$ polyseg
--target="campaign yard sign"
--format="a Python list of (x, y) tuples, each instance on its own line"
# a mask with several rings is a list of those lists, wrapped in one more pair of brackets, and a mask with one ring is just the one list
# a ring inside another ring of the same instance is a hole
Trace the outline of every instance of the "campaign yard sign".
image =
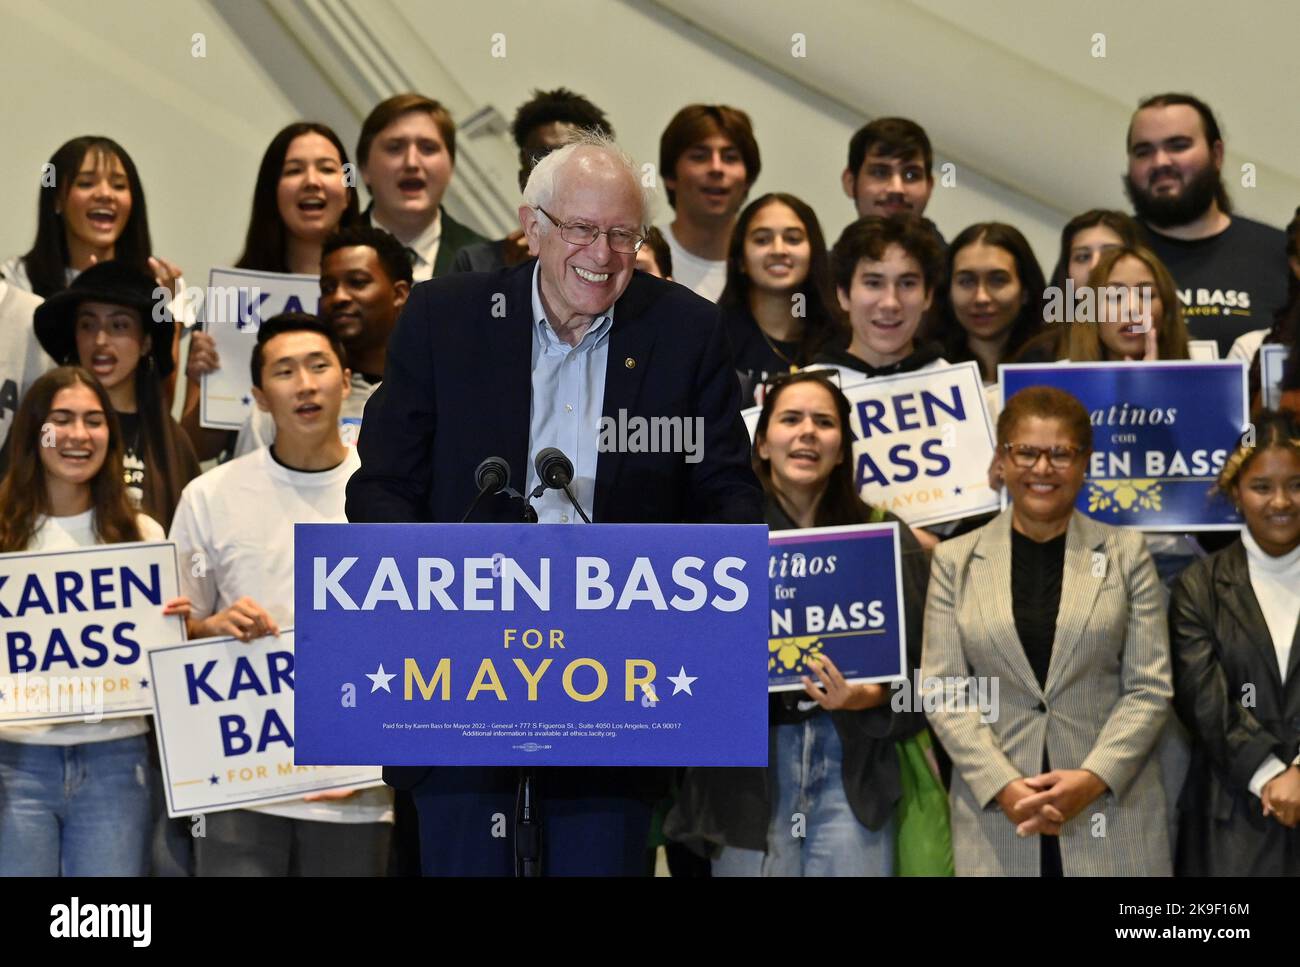
[(152, 687), (146, 656), (150, 648), (185, 640), (184, 619), (162, 614), (165, 603), (179, 594), (175, 546), (168, 542), (137, 542), (60, 551), (0, 554), (0, 633), (3, 637), (3, 652), (0, 656), (0, 723), (7, 725), (94, 721), (147, 714), (152, 710)]
[(1161, 361), (1149, 362), (1007, 365), (999, 367), (1002, 405), (1018, 390), (1033, 385), (1052, 385), (1078, 398), (1090, 414), (1094, 448), (1077, 504), (1078, 510), (1103, 522), (1150, 531), (1235, 530), (1242, 524), (1231, 503), (1214, 489), (1215, 479), (1248, 421), (1246, 369), (1241, 361)]
[(802, 676), (818, 681), (809, 661), (828, 656), (848, 682), (890, 682), (906, 679), (906, 651), (898, 523), (886, 523), (788, 530), (771, 533), (769, 562), (770, 614), (768, 657), (769, 691), (803, 690)]
[(295, 760), (293, 703), (294, 681), (294, 630), (285, 628), (278, 636), (266, 636), (247, 643), (231, 637), (202, 639), (150, 651), (156, 729), (169, 815), (175, 817), (261, 805), (328, 790), (364, 788), (383, 784), (379, 767), (339, 767), (299, 765)]
[[(893, 512), (913, 527), (922, 527), (998, 510), (999, 496), (988, 484), (988, 471), (994, 452), (995, 436), (977, 363), (973, 361), (910, 373), (845, 382), (842, 389), (850, 404), (853, 439), (853, 474), (864, 502)], [(752, 440), (761, 408), (756, 406), (742, 412)]]
[(300, 524), (295, 527), (296, 762), (311, 764), (455, 765), (764, 766), (767, 759), (767, 528), (761, 525)]
[(319, 301), (319, 280), (316, 276), (275, 273), (241, 269), (213, 268), (210, 273), (204, 312), (203, 330), (213, 338), (221, 363), (220, 369), (201, 377), (200, 424), (206, 428), (239, 430), (256, 405), (252, 395), (250, 361), (261, 321), (283, 312), (296, 311), (317, 314)]

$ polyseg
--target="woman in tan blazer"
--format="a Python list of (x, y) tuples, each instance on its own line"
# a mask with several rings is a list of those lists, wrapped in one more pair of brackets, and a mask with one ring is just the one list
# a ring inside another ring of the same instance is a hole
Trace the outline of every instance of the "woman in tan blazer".
[(998, 459), (1011, 506), (985, 527), (939, 545), (934, 556), (924, 630), (922, 688), (927, 714), (954, 765), (950, 795), (957, 875), (1170, 875), (1171, 869), (1165, 799), (1153, 747), (1171, 709), (1171, 667), (1164, 605), (1156, 571), (1140, 533), (1099, 524), (1074, 510), (1093, 441), (1088, 413), (1074, 397), (1052, 387), (1031, 387), (1010, 398), (997, 423)]

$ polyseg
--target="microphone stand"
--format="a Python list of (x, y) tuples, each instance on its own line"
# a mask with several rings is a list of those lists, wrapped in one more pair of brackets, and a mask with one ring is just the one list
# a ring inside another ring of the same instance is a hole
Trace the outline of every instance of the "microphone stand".
[[(536, 777), (531, 767), (518, 767), (514, 838), (515, 874), (520, 877), (540, 877), (542, 873), (542, 827), (540, 811), (537, 802)], [(538, 516), (530, 500), (511, 487), (502, 485), (509, 475), (509, 467), (499, 458), (490, 458), (480, 465), (475, 477), (480, 480), (478, 493), (459, 522), (466, 523), (485, 495), (502, 493), (522, 505), (520, 520), (525, 523), (538, 523)], [(495, 479), (483, 472), (486, 468), (499, 470), (499, 478)], [(490, 467), (494, 461), (497, 467)]]
[[(542, 873), (543, 826), (541, 812), (537, 802), (537, 777), (532, 767), (518, 767), (515, 826), (515, 869), (517, 877), (540, 877)], [(523, 501), (523, 522), (538, 523), (538, 516), (531, 502), (542, 495), (549, 487), (543, 481), (526, 498), (510, 489), (506, 492)], [(566, 478), (560, 486), (585, 523), (592, 523), (577, 501)]]
[[(541, 812), (537, 802), (537, 777), (532, 767), (522, 766), (517, 768), (517, 780), (514, 845), (516, 877), (525, 878), (542, 877), (542, 855), (543, 829)], [(523, 506), (522, 523), (538, 523), (538, 516), (531, 503), (536, 493), (527, 498), (511, 489), (510, 495), (520, 500)]]

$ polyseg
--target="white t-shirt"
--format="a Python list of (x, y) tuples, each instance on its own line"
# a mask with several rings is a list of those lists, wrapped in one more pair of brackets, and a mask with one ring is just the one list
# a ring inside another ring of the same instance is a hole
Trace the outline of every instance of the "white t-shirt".
[(726, 260), (715, 261), (703, 259), (688, 252), (676, 239), (669, 224), (659, 226), (670, 248), (672, 256), (672, 280), (683, 285), (705, 298), (716, 303), (725, 288), (727, 264)]
[[(145, 716), (131, 716), (92, 723), (78, 722), (44, 725), (40, 724), (0, 726), (0, 740), (26, 744), (65, 746), (122, 739), (146, 733), (149, 725)], [(68, 517), (43, 517), (27, 549), (29, 553), (71, 550), (101, 545), (94, 528), (94, 509)], [(143, 541), (162, 541), (167, 538), (161, 526), (147, 515), (137, 514), (137, 524)]]
[(4, 444), (12, 424), (18, 406), (30, 385), (54, 364), (40, 347), (33, 328), (33, 313), (43, 300), (29, 292), (0, 279), (0, 447)]
[[(169, 534), (177, 546), (182, 592), (191, 599), (194, 618), (207, 618), (245, 595), (257, 601), (281, 627), (291, 627), (294, 619), (294, 523), (345, 523), (346, 482), (361, 465), (355, 448), (348, 447), (345, 461), (332, 469), (316, 472), (294, 471), (277, 462), (267, 447), (227, 462), (191, 481), (184, 489)], [(257, 811), (289, 818), (333, 822), (392, 822), (392, 794), (386, 787), (359, 791), (346, 800), (307, 803), (300, 799), (256, 807)], [(189, 566), (194, 559), (206, 563), (204, 569)]]

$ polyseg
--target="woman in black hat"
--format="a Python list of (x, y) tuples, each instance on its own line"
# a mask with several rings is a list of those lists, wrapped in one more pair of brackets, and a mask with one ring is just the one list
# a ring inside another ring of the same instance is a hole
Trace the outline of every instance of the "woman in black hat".
[(113, 260), (93, 265), (75, 278), (69, 287), (49, 297), (35, 312), (35, 330), (42, 347), (56, 362), (80, 365), (95, 375), (104, 386), (122, 428), (124, 444), (124, 482), (134, 505), (168, 528), (184, 486), (201, 472), (191, 444), (170, 415), (162, 384), (175, 368), (171, 351), (176, 325), (168, 306), (153, 299), (155, 280), (135, 267)]

